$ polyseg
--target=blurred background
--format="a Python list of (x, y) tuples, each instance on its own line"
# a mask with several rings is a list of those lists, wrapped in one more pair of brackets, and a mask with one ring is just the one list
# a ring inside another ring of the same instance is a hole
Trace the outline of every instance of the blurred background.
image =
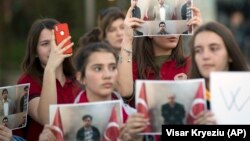
[[(67, 22), (69, 25), (71, 35), (76, 48), (79, 37), (93, 27), (97, 25), (97, 15), (107, 7), (112, 6), (117, 6), (121, 8), (125, 14), (130, 4), (130, 0), (57, 0), (1, 0), (0, 3), (0, 86), (15, 85), (18, 78), (21, 73), (20, 65), (25, 52), (27, 34), (32, 22), (39, 18), (49, 17), (50, 18), (54, 18), (62, 22)], [(232, 30), (244, 54), (250, 63), (250, 12), (247, 10), (250, 6), (250, 0), (208, 0), (204, 1), (198, 0), (194, 0), (194, 5), (199, 8), (200, 8), (204, 22), (213, 20), (221, 22)], [(190, 37), (185, 36), (186, 44)]]

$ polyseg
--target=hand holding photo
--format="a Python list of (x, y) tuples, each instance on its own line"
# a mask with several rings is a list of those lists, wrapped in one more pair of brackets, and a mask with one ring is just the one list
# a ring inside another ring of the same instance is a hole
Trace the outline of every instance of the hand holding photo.
[(198, 114), (206, 109), (206, 102), (204, 97), (205, 93), (205, 83), (204, 79), (195, 79), (191, 80), (172, 81), (148, 80), (136, 80), (136, 108), (139, 113), (143, 114), (145, 118), (149, 119), (150, 123), (145, 130), (143, 134), (161, 134), (162, 128), (161, 130), (161, 125), (177, 125), (194, 124), (195, 119)]
[(28, 108), (29, 94), (29, 90), (30, 84), (19, 84), (21, 85), (17, 85), (2, 87), (0, 87), (0, 92), (2, 93), (0, 103), (0, 119), (2, 120), (2, 124), (10, 129), (15, 129), (22, 128), (26, 126)]
[[(66, 141), (78, 141), (83, 140), (90, 139), (94, 141), (98, 141), (103, 140), (101, 141), (117, 140), (120, 131), (119, 130), (123, 120), (122, 118), (121, 101), (119, 100), (112, 100), (114, 101), (102, 102), (96, 102), (80, 104), (72, 104), (50, 105), (50, 124), (59, 129), (53, 134), (58, 138), (64, 139)], [(91, 134), (86, 134), (89, 133)]]
[(176, 35), (192, 35), (193, 33), (193, 26), (188, 24), (189, 21), (192, 20), (193, 16), (193, 12), (192, 8), (193, 4), (193, 0), (131, 0), (131, 5), (133, 8), (132, 13), (132, 17), (143, 19), (145, 22), (135, 29), (135, 32), (134, 37), (147, 36), (167, 36), (172, 34)]

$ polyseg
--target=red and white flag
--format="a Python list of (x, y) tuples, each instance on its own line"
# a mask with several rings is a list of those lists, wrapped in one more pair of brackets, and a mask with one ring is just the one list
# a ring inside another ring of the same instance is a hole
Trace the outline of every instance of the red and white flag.
[(59, 106), (56, 111), (56, 113), (54, 117), (54, 120), (52, 124), (53, 125), (55, 130), (53, 130), (53, 132), (56, 138), (56, 141), (64, 141), (63, 129), (62, 124), (60, 112)]
[[(136, 108), (137, 108), (138, 113), (142, 113), (146, 119), (150, 119), (149, 109), (148, 105), (146, 92), (145, 83), (143, 83), (141, 87), (141, 88), (138, 101), (137, 102)], [(151, 132), (151, 125), (150, 123), (144, 131), (145, 132)]]
[(119, 127), (117, 115), (116, 111), (116, 107), (114, 106), (112, 109), (110, 117), (109, 122), (106, 127), (106, 129), (104, 133), (104, 136), (102, 141), (118, 141), (119, 133)]
[(191, 106), (191, 108), (187, 116), (187, 124), (194, 124), (194, 121), (199, 113), (205, 110), (205, 106), (206, 102), (204, 96), (204, 92), (202, 83), (200, 83), (195, 96)]

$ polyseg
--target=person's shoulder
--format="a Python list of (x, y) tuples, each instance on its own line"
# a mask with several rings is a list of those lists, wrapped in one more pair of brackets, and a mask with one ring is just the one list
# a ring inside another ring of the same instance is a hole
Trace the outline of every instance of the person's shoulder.
[(184, 105), (180, 103), (176, 103), (176, 105), (180, 107), (184, 107)]
[(92, 129), (98, 131), (99, 131), (97, 127), (92, 125)]
[(37, 83), (37, 81), (31, 76), (25, 73), (23, 74), (19, 77), (19, 78), (17, 82), (18, 84), (31, 83)]
[(162, 103), (162, 107), (167, 107), (168, 105), (168, 103), (164, 103), (163, 105)]

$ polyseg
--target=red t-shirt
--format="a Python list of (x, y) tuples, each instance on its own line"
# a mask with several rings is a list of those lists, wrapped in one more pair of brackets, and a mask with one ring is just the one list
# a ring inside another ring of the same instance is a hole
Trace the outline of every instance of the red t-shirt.
[[(183, 73), (188, 74), (190, 66), (191, 61), (189, 57), (186, 58), (186, 62), (183, 66), (177, 67), (176, 61), (174, 60), (168, 60), (162, 64), (161, 68), (160, 69), (160, 79), (163, 80), (174, 80), (174, 77), (178, 74)], [(136, 62), (133, 62), (132, 66), (133, 72), (133, 79), (134, 81), (139, 78), (139, 76), (138, 67)], [(155, 78), (155, 74), (154, 72), (149, 70), (147, 73), (148, 74), (147, 79), (150, 80), (154, 80)]]
[[(190, 56), (186, 58), (186, 62), (183, 66), (177, 67), (176, 61), (174, 60), (168, 60), (162, 64), (161, 68), (160, 69), (160, 80), (174, 80), (174, 77), (179, 74), (181, 73), (185, 73), (187, 76), (188, 74), (191, 62)], [(133, 62), (132, 66), (133, 76), (133, 80), (139, 79), (139, 75), (137, 63), (135, 62)], [(154, 72), (149, 70), (147, 73), (148, 74), (147, 79), (148, 80), (155, 80), (155, 74)], [(134, 96), (128, 101), (127, 102), (131, 107), (135, 107), (135, 96)]]
[[(61, 86), (60, 82), (58, 80), (56, 81), (57, 91), (57, 103), (60, 104), (65, 104), (74, 103), (74, 100), (77, 95), (82, 89), (79, 83), (75, 80), (67, 78), (65, 83), (64, 86)], [(19, 129), (14, 131), (13, 133), (18, 135), (22, 136), (28, 141), (38, 141), (39, 136), (42, 130), (43, 130), (43, 126), (37, 122), (33, 120), (28, 116), (27, 126), (23, 129)], [(42, 85), (30, 76), (31, 75), (23, 74), (18, 81), (18, 84), (30, 83), (29, 97), (29, 101), (33, 99), (33, 98), (40, 97), (42, 88)]]
[[(80, 93), (80, 98), (77, 100), (75, 100), (75, 103), (88, 103), (89, 101), (87, 97), (86, 91), (84, 91)], [(128, 118), (128, 114), (125, 110), (123, 106), (122, 108), (123, 122), (123, 123), (127, 123), (126, 122)], [(118, 100), (119, 98), (114, 94), (112, 94), (112, 100)]]

